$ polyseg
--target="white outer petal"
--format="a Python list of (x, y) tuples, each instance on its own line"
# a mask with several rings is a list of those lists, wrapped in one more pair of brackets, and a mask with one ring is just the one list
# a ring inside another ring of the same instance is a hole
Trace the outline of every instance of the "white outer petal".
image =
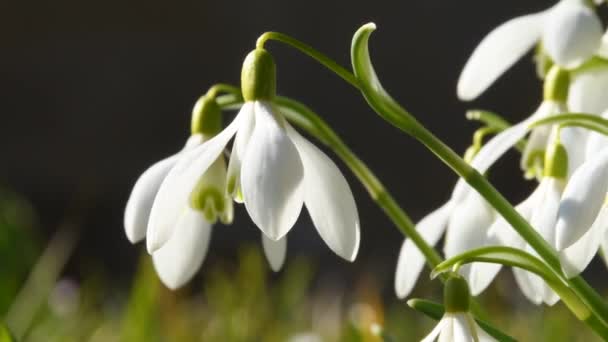
[[(596, 157), (596, 155), (600, 154), (602, 150), (608, 148), (608, 137), (600, 133), (596, 132), (589, 132), (588, 138), (586, 142), (585, 155), (585, 159), (592, 159)], [(608, 119), (608, 110), (603, 112), (601, 116), (604, 119)]]
[(607, 30), (602, 37), (601, 43), (599, 48), (597, 54), (605, 59), (608, 59), (608, 30)]
[(452, 322), (453, 318), (449, 314), (445, 314), (442, 318), (431, 332), (420, 341), (423, 342), (434, 342), (440, 334), (445, 329), (452, 329)]
[(124, 216), (124, 224), (127, 237), (131, 243), (135, 243), (143, 239), (146, 235), (146, 231), (151, 210), (155, 197), (162, 182), (177, 160), (177, 154), (157, 162), (150, 167), (139, 177), (134, 186), (126, 205)]
[(454, 313), (453, 333), (452, 342), (466, 342), (475, 341), (472, 329), (475, 329), (475, 324), (470, 317), (468, 313)]
[(478, 339), (479, 342), (493, 342), (497, 341), (497, 340), (486, 332), (485, 331), (485, 330), (478, 325), (477, 322), (474, 322), (474, 328), (476, 331)]
[[(488, 230), (488, 235), (491, 237), (496, 237), (501, 244), (516, 248), (523, 244), (523, 240), (520, 236), (502, 216), (499, 216)], [(538, 201), (542, 198), (542, 191), (537, 187), (530, 196), (520, 203), (515, 208), (522, 217), (528, 221), (530, 220), (534, 208), (538, 205)]]
[(572, 245), (588, 231), (598, 215), (599, 212), (603, 205), (608, 189), (608, 150), (604, 150), (599, 156), (584, 163), (579, 169), (575, 171), (565, 188), (559, 208), (556, 227), (556, 246), (558, 250), (562, 250)]
[(236, 192), (237, 192), (240, 187), (240, 175), (243, 156), (246, 150), (251, 135), (255, 125), (254, 105), (251, 101), (244, 104), (241, 110), (242, 116), (238, 131), (235, 137), (230, 157), (227, 172), (227, 178), (228, 182), (234, 182), (234, 188), (230, 194), (237, 200), (241, 200)]
[(608, 96), (606, 96), (606, 89), (608, 89), (608, 67), (604, 66), (594, 67), (575, 74), (572, 78), (569, 89), (568, 102), (569, 109), (573, 112), (578, 112), (595, 114), (599, 114), (608, 109)]
[(500, 25), (488, 34), (475, 49), (466, 64), (458, 80), (457, 91), (458, 97), (462, 100), (473, 100), (489, 87), (492, 83), (521, 58), (539, 40), (541, 33), (541, 27), (545, 12), (528, 15), (515, 18)]
[(556, 247), (556, 242), (555, 225), (561, 197), (563, 189), (563, 181), (550, 177), (544, 177), (539, 186), (538, 191), (541, 191), (540, 198), (537, 205), (533, 210), (531, 217), (530, 224), (551, 246)]
[(284, 119), (273, 112), (271, 105), (260, 101), (255, 101), (256, 124), (243, 160), (241, 175), (241, 183), (245, 206), (254, 223), (271, 239), (277, 240), (284, 236), (294, 225), (301, 211), (304, 199), (304, 190), (302, 186), (304, 175), (304, 168), (298, 152), (294, 144), (287, 134), (284, 127)]
[(169, 288), (174, 290), (182, 286), (190, 280), (199, 269), (204, 259), (208, 249), (212, 225), (204, 219), (203, 214), (195, 210), (187, 208), (175, 226), (175, 232), (167, 242), (159, 249), (155, 251), (152, 255), (154, 266), (162, 282)]
[(284, 263), (286, 258), (287, 242), (287, 238), (286, 236), (278, 240), (274, 241), (266, 237), (262, 232), (262, 241), (264, 253), (273, 271), (278, 272), (282, 267)]
[(530, 280), (529, 273), (522, 269), (516, 268), (512, 268), (515, 280), (523, 294), (526, 298), (536, 305), (540, 305), (543, 301), (542, 293), (538, 292), (532, 285)]
[(572, 245), (560, 252), (560, 258), (565, 275), (569, 278), (575, 277), (583, 271), (588, 265), (596, 254), (600, 246), (607, 231), (608, 225), (608, 208), (604, 207), (600, 212), (597, 218), (588, 231), (577, 241)]
[(491, 225), (494, 220), (494, 211), (484, 198), (475, 192), (471, 192), (464, 201), (456, 206), (453, 210), (449, 220), (445, 238), (444, 251), (445, 255), (449, 258), (473, 248), (482, 246), (487, 241), (487, 228)]
[(287, 132), (298, 150), (304, 169), (304, 201), (315, 227), (330, 249), (343, 258), (352, 262), (356, 257), (360, 242), (360, 226), (358, 212), (352, 191), (342, 173), (329, 157), (289, 126)]
[(184, 210), (189, 207), (189, 196), (200, 178), (204, 173), (220, 155), (229, 141), (235, 133), (239, 126), (240, 112), (232, 123), (217, 135), (199, 146), (182, 154), (176, 164), (170, 171), (161, 185), (153, 204), (148, 225), (147, 238), (147, 248), (150, 253), (156, 250), (169, 240), (173, 231), (175, 223)]
[(562, 144), (565, 148), (568, 156), (568, 178), (572, 176), (575, 171), (582, 165), (585, 160), (585, 156), (587, 141), (590, 135), (590, 131), (586, 129), (578, 127), (563, 127), (560, 131), (560, 139)]
[(546, 52), (555, 62), (561, 66), (568, 68), (573, 68), (592, 57), (594, 53), (598, 50), (602, 36), (602, 25), (595, 12), (583, 4), (570, 1), (564, 1), (555, 6), (546, 17), (543, 26), (542, 41)]
[[(426, 261), (424, 256), (412, 241), (411, 239), (407, 238), (402, 245), (398, 259), (395, 278), (395, 290), (398, 297), (402, 299), (408, 296), (415, 285), (421, 271)], [(449, 201), (442, 206), (424, 217), (415, 227), (425, 241), (431, 246), (435, 245), (445, 230), (451, 212), (453, 207), (453, 203)]]

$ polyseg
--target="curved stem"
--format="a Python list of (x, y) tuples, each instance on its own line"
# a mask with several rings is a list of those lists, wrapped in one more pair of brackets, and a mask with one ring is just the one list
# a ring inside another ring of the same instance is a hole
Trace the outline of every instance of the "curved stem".
[(332, 59), (310, 46), (290, 36), (277, 32), (264, 32), (258, 39), (256, 43), (256, 48), (264, 48), (264, 44), (269, 40), (279, 41), (295, 48), (314, 59), (353, 86), (357, 88), (359, 87), (359, 80), (348, 70), (340, 65)]

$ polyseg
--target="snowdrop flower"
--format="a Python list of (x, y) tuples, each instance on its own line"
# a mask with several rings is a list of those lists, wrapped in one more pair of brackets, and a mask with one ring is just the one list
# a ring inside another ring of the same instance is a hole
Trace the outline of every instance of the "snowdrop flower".
[(566, 187), (560, 204), (556, 227), (556, 235), (557, 248), (561, 251), (560, 256), (564, 271), (568, 277), (576, 276), (585, 269), (597, 252), (608, 228), (608, 210), (606, 206), (606, 197), (608, 189), (608, 149), (604, 149), (600, 154), (590, 159), (579, 168), (574, 174)]
[(563, 67), (570, 68), (577, 66), (591, 57), (599, 47), (602, 34), (602, 25), (594, 10), (588, 7), (583, 0), (563, 0), (545, 11), (514, 18), (497, 27), (484, 38), (476, 48), (467, 62), (458, 81), (457, 93), (461, 100), (472, 100), (476, 98), (538, 42), (542, 42), (544, 49), (554, 62)]
[(264, 49), (256, 49), (249, 54), (245, 60), (241, 77), (244, 103), (234, 120), (218, 135), (192, 150), (185, 153), (171, 170), (161, 185), (151, 210), (148, 232), (148, 250), (154, 251), (160, 248), (172, 237), (172, 223), (178, 217), (198, 179), (222, 153), (231, 139), (235, 136), (228, 168), (226, 189), (238, 201), (243, 201), (246, 209), (253, 221), (269, 240), (264, 240), (266, 254), (276, 268), (275, 256), (282, 256), (285, 241), (273, 246), (271, 241), (281, 241), (293, 226), (305, 203), (314, 224), (322, 238), (335, 253), (350, 261), (355, 259), (359, 245), (360, 235), (358, 214), (352, 193), (344, 177), (337, 167), (325, 154), (295, 131), (273, 104), (272, 100), (275, 95), (275, 66), (272, 57)]
[[(169, 288), (175, 289), (188, 282), (201, 266), (208, 249), (212, 225), (218, 218), (226, 224), (232, 221), (233, 211), (231, 198), (225, 193), (226, 165), (223, 156), (218, 156), (209, 167), (197, 180), (196, 186), (188, 201), (180, 207), (180, 212), (171, 225), (172, 233), (169, 240), (159, 249), (152, 254), (153, 263), (162, 282)], [(134, 186), (125, 210), (125, 229), (130, 242), (135, 243), (143, 239), (147, 233), (149, 219), (155, 198), (163, 181), (171, 170), (184, 155), (211, 139), (221, 128), (221, 112), (214, 99), (202, 96), (193, 110), (192, 134), (182, 151), (158, 162), (143, 173)]]
[(420, 341), (425, 342), (439, 341), (443, 342), (478, 342), (495, 341), (495, 339), (486, 333), (475, 321), (469, 311), (470, 297), (469, 289), (466, 280), (456, 275), (452, 275), (446, 282), (444, 286), (444, 303), (445, 311), (444, 315), (437, 325), (426, 337)]

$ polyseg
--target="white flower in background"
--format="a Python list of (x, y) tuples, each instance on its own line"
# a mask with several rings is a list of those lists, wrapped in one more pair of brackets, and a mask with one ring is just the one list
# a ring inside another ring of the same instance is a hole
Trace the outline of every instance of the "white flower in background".
[(602, 61), (594, 62), (587, 66), (583, 67), (580, 71), (573, 72), (571, 83), (569, 88), (568, 105), (569, 109), (573, 112), (595, 114), (600, 114), (608, 109), (608, 96), (605, 95), (608, 91), (608, 62)]
[(560, 204), (556, 227), (556, 237), (557, 249), (561, 251), (560, 256), (565, 273), (569, 277), (576, 276), (586, 268), (599, 249), (608, 228), (608, 210), (606, 206), (606, 197), (608, 189), (608, 149), (604, 149), (600, 154), (589, 159), (573, 175), (566, 187)]
[(496, 341), (493, 337), (487, 334), (474, 320), (470, 313), (466, 312), (458, 312), (454, 313), (446, 312), (437, 325), (421, 342), (431, 342), (435, 341), (446, 342), (485, 342)]
[(460, 99), (465, 100), (473, 100), (486, 90), (489, 86), (537, 43), (541, 42), (546, 52), (554, 62), (563, 67), (570, 68), (577, 66), (591, 57), (599, 49), (603, 29), (600, 21), (593, 9), (589, 8), (583, 0), (562, 0), (552, 7), (544, 11), (515, 18), (508, 21), (497, 27), (484, 38), (476, 48), (467, 62), (459, 78), (457, 92)]
[[(148, 250), (154, 251), (162, 247), (171, 237), (173, 223), (188, 200), (197, 180), (223, 152), (231, 138), (236, 135), (228, 167), (227, 189), (238, 200), (242, 200), (252, 220), (271, 241), (281, 240), (293, 226), (305, 203), (316, 229), (333, 252), (350, 261), (355, 259), (359, 247), (360, 235), (358, 213), (352, 193), (343, 175), (337, 167), (326, 155), (295, 131), (271, 102), (274, 92), (274, 63), (271, 56), (263, 49), (257, 49), (248, 55), (244, 63), (242, 76), (243, 94), (246, 101), (233, 121), (218, 135), (194, 149), (185, 153), (171, 170), (161, 185), (152, 208), (148, 232)], [(272, 261), (284, 247), (279, 245), (265, 248), (273, 266), (279, 263)], [(265, 246), (270, 246), (269, 241), (265, 241)]]
[(470, 292), (466, 280), (456, 275), (450, 275), (444, 286), (444, 301), (445, 313), (437, 325), (421, 342), (431, 342), (435, 341), (446, 342), (484, 342), (495, 341), (495, 339), (484, 331), (477, 323), (469, 311), (470, 297)]

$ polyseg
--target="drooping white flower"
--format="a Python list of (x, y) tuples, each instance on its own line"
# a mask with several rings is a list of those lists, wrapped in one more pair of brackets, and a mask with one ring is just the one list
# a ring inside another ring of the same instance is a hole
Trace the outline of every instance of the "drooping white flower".
[[(243, 201), (248, 212), (253, 221), (269, 239), (275, 241), (283, 239), (299, 217), (302, 206), (306, 206), (314, 224), (322, 238), (335, 253), (350, 261), (355, 259), (359, 246), (360, 234), (358, 214), (352, 193), (344, 177), (336, 165), (322, 152), (293, 129), (272, 102), (274, 85), (254, 84), (255, 89), (242, 89), (246, 101), (231, 124), (216, 136), (200, 146), (186, 153), (171, 170), (161, 185), (153, 205), (149, 226), (148, 250), (154, 251), (167, 242), (171, 235), (171, 222), (180, 214), (180, 209), (187, 201), (198, 177), (206, 171), (214, 160), (219, 157), (231, 139), (236, 136), (229, 162), (227, 187), (236, 199)], [(274, 72), (274, 63), (266, 50), (256, 49), (246, 58), (243, 70), (243, 84), (251, 85), (250, 77), (261, 77), (256, 73), (261, 70)], [(263, 68), (250, 70), (245, 67), (267, 63)], [(262, 91), (266, 93), (263, 97), (250, 96)], [(270, 261), (274, 268), (281, 262)], [(272, 79), (274, 75), (264, 75), (265, 79)], [(275, 248), (266, 248), (267, 254), (276, 255), (267, 251)]]
[(431, 342), (436, 340), (442, 342), (464, 342), (495, 341), (495, 339), (485, 332), (475, 321), (469, 311), (470, 301), (470, 291), (467, 283), (465, 279), (458, 275), (450, 274), (444, 285), (444, 303), (445, 313), (437, 325), (421, 342)]
[(435, 328), (425, 337), (420, 342), (431, 342), (435, 341), (444, 342), (485, 342), (496, 341), (493, 337), (487, 334), (474, 320), (470, 313), (466, 312), (462, 312), (452, 313), (446, 312)]
[(544, 11), (515, 18), (504, 23), (493, 30), (478, 45), (465, 65), (458, 82), (457, 92), (460, 99), (465, 100), (473, 100), (484, 91), (498, 78), (538, 42), (541, 41), (548, 55), (559, 65), (566, 68), (575, 67), (588, 59), (596, 52), (599, 47), (603, 29), (600, 21), (594, 11), (585, 4), (583, 0), (562, 0), (552, 7)]
[[(201, 199), (207, 203), (199, 203), (199, 208), (193, 208), (192, 203), (188, 201), (180, 210), (180, 214), (172, 224), (173, 231), (169, 240), (159, 249), (152, 254), (153, 264), (162, 282), (171, 289), (179, 288), (191, 279), (200, 267), (206, 255), (210, 239), (212, 225), (218, 214), (225, 221), (231, 220), (232, 210), (231, 200), (224, 192), (226, 173), (226, 166), (222, 156), (220, 156), (198, 180), (198, 186), (212, 186), (206, 191), (216, 190), (220, 197), (218, 202), (216, 196), (211, 196), (198, 199), (190, 199), (196, 202)], [(208, 138), (201, 134), (193, 134), (188, 140), (184, 149), (176, 154), (158, 162), (145, 171), (137, 181), (128, 200), (125, 212), (125, 229), (127, 236), (132, 243), (136, 243), (146, 237), (147, 227), (154, 200), (163, 181), (173, 166), (188, 152), (203, 144)]]

